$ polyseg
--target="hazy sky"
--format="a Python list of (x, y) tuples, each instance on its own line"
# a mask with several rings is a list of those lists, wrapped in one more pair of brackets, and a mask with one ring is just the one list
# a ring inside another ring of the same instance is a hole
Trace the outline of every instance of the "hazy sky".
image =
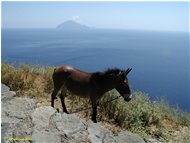
[(158, 30), (181, 31), (188, 31), (189, 25), (189, 2), (2, 2), (2, 27), (5, 28), (53, 28), (64, 21), (72, 19), (81, 23), (92, 27), (101, 28), (131, 29), (154, 30)]

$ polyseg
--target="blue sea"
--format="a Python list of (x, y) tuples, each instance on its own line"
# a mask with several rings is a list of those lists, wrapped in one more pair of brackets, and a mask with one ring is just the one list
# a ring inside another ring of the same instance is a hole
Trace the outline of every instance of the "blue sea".
[(149, 95), (152, 100), (156, 100), (163, 97), (169, 101), (170, 105), (179, 107), (187, 111), (190, 111), (189, 70), (190, 63), (189, 54), (189, 33), (183, 32), (169, 32), (126, 30), (97, 30), (75, 31), (65, 31), (53, 29), (2, 29), (2, 50), (2, 61), (6, 61), (12, 63), (29, 63), (54, 66), (60, 66), (66, 64), (71, 65), (81, 70), (92, 72), (97, 71), (103, 71), (109, 68), (119, 68), (126, 69), (130, 67), (132, 70), (128, 77), (133, 90), (134, 91), (141, 91), (149, 94)]

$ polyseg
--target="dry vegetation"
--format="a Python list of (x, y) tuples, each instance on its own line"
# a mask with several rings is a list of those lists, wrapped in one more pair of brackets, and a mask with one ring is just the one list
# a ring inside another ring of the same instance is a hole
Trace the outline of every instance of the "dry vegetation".
[[(117, 90), (112, 90), (105, 95), (102, 99), (99, 106), (98, 111), (98, 120), (105, 126), (111, 130), (115, 133), (121, 130), (129, 130), (140, 135), (144, 138), (156, 138), (161, 141), (168, 142), (190, 142), (190, 117), (189, 113), (184, 112), (177, 108), (171, 108), (165, 100), (163, 100), (152, 102), (147, 94), (140, 92), (136, 92), (134, 98), (131, 102), (125, 103), (121, 97), (120, 99), (107, 103), (106, 102), (118, 96)], [(53, 72), (54, 67), (44, 67), (37, 65), (20, 65), (18, 69), (13, 65), (3, 63), (1, 67), (2, 83), (8, 85), (12, 90), (16, 91), (18, 96), (29, 96), (36, 99), (43, 104), (50, 105), (50, 95), (53, 88), (53, 85), (51, 76)], [(85, 99), (81, 99), (75, 96), (69, 94), (66, 101), (68, 106), (69, 111), (73, 113), (76, 112), (80, 116), (87, 119), (90, 119), (91, 112), (89, 100)], [(55, 105), (61, 109), (60, 103), (55, 103)]]

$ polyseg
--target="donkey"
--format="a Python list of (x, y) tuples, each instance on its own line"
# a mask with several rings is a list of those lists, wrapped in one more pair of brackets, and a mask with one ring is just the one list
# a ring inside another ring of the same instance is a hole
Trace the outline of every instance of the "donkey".
[(75, 68), (68, 65), (64, 65), (66, 66), (59, 67), (54, 69), (54, 72), (52, 76), (54, 85), (54, 89), (52, 94), (51, 97), (51, 106), (54, 107), (54, 101), (57, 97), (56, 96), (59, 91), (61, 91), (60, 97), (62, 105), (63, 111), (63, 112), (68, 113), (64, 100), (66, 95), (67, 90), (72, 93), (80, 97), (89, 98), (90, 98), (91, 103), (92, 107), (92, 115), (91, 119), (95, 124), (97, 122), (96, 118), (97, 112), (97, 104), (100, 99), (104, 94), (105, 93), (115, 88), (120, 94), (124, 99), (127, 102), (131, 100), (132, 96), (127, 76), (132, 69), (133, 68), (128, 68), (127, 70), (123, 70), (115, 68), (116, 69), (109, 69), (103, 72), (92, 72), (94, 73), (84, 72), (79, 70)]

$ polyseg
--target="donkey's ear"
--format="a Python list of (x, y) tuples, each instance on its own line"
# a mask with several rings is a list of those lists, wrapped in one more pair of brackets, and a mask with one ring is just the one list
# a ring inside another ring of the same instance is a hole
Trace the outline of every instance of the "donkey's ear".
[(128, 68), (125, 72), (126, 75), (130, 74), (129, 73), (132, 69), (133, 68)]
[(119, 71), (119, 73), (117, 75), (119, 76), (123, 74), (123, 71)]
[(117, 75), (117, 76), (125, 79), (126, 77), (126, 71), (125, 70), (121, 70)]

